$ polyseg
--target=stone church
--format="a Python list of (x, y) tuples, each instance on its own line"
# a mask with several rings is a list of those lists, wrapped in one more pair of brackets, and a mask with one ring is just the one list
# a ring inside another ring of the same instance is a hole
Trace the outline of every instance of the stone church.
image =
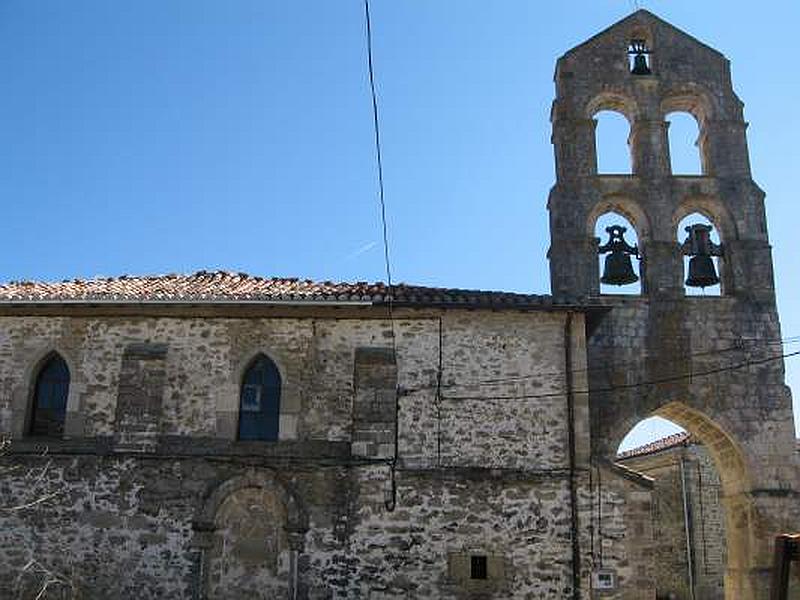
[[(409, 286), (274, 279), (222, 272), (0, 285), (0, 430), (7, 436), (0, 462), (0, 598), (364, 598), (666, 599), (661, 582), (666, 542), (656, 518), (658, 476), (634, 460), (615, 460), (620, 441), (637, 422), (654, 414), (669, 418), (701, 442), (717, 475), (724, 562), (708, 586), (698, 562), (680, 598), (767, 599), (775, 534), (800, 529), (800, 483), (790, 393), (786, 386), (762, 191), (751, 178), (742, 103), (734, 93), (725, 56), (642, 9), (564, 54), (556, 64), (552, 125), (557, 177), (549, 198), (551, 296)], [(619, 112), (630, 122), (631, 174), (602, 176), (596, 169), (595, 115), (604, 109)], [(679, 110), (698, 122), (702, 175), (671, 174), (666, 115)], [(642, 282), (639, 295), (601, 294), (602, 283)], [(687, 296), (684, 279), (696, 285), (720, 285), (720, 295)], [(598, 240), (596, 224), (609, 212), (620, 219)], [(678, 230), (685, 217), (697, 213), (707, 221)]]

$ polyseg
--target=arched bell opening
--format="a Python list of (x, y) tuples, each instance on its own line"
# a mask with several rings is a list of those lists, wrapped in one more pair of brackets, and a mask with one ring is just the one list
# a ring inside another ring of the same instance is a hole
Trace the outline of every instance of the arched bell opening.
[(653, 51), (652, 34), (648, 29), (640, 27), (635, 27), (629, 33), (627, 52), (627, 56), (628, 70), (633, 77), (653, 75)]
[(593, 117), (596, 123), (595, 128), (596, 172), (600, 174), (632, 174), (632, 153), (630, 143), (630, 136), (631, 128), (628, 118), (621, 112), (614, 110), (604, 109), (595, 113)]
[(687, 296), (722, 296), (723, 289), (722, 273), (724, 250), (717, 228), (711, 220), (697, 211), (686, 216), (678, 223), (677, 238), (683, 257), (683, 272), (684, 291)]
[(642, 295), (641, 256), (639, 248), (639, 240), (635, 229), (628, 219), (616, 212), (606, 212), (596, 219), (594, 234), (598, 241), (598, 265), (600, 276), (600, 294), (615, 294)]
[(706, 174), (705, 164), (701, 144), (702, 140), (700, 126), (696, 118), (690, 112), (676, 111), (665, 116), (669, 125), (668, 132), (671, 171), (673, 175), (701, 175)]
[(666, 91), (661, 104), (661, 111), (668, 126), (668, 138), (671, 162), (671, 171), (673, 175), (711, 175), (710, 155), (710, 145), (713, 141), (709, 136), (708, 126), (719, 112), (719, 108), (712, 94), (704, 87), (693, 82), (684, 82)]

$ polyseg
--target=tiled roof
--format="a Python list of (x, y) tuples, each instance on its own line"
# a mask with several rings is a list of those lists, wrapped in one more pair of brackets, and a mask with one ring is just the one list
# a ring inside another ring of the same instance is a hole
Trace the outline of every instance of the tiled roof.
[(616, 460), (646, 455), (665, 450), (681, 445), (686, 444), (691, 439), (691, 434), (685, 431), (670, 435), (647, 444), (617, 454)]
[[(126, 276), (55, 282), (18, 281), (0, 284), (0, 303), (91, 303), (98, 302), (127, 303), (154, 302), (158, 303), (189, 302), (211, 303), (218, 302), (349, 302), (369, 304), (383, 304), (387, 302), (388, 286), (382, 282), (372, 283), (362, 282), (350, 283), (318, 282), (293, 278), (263, 278), (242, 273), (200, 271), (190, 275)], [(396, 284), (394, 288), (393, 300), (395, 305), (440, 306), (462, 305), (473, 307), (524, 308), (553, 306), (551, 296), (502, 292), (441, 288)]]

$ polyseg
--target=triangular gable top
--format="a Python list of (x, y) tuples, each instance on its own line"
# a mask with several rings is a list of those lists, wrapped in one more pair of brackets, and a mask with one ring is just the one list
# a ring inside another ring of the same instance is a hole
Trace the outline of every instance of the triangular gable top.
[(573, 54), (592, 44), (612, 31), (619, 28), (625, 28), (631, 25), (640, 24), (669, 29), (686, 38), (692, 42), (706, 49), (721, 58), (727, 60), (722, 53), (645, 9), (639, 9), (594, 35), (588, 39), (565, 52), (563, 57)]

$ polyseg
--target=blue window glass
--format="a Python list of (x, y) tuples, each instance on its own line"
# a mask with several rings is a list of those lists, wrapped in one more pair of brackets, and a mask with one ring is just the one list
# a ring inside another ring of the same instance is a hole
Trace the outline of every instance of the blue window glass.
[(46, 361), (39, 372), (36, 382), (32, 411), (30, 429), (30, 434), (36, 436), (61, 437), (63, 433), (70, 379), (69, 370), (63, 358), (57, 354), (53, 354)]
[(281, 381), (279, 372), (273, 361), (262, 354), (253, 360), (245, 373), (241, 386), (238, 436), (240, 440), (251, 440), (274, 441), (278, 439), (280, 404)]

